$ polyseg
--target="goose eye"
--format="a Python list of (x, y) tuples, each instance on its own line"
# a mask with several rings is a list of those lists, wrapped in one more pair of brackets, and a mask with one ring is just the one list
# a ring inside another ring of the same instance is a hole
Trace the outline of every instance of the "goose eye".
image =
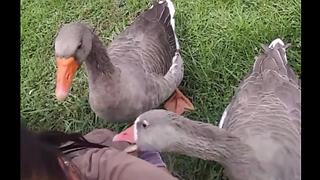
[(80, 49), (82, 45), (82, 43), (80, 43), (77, 48), (78, 49)]
[(143, 128), (149, 127), (148, 126), (149, 124), (145, 119), (142, 124)]

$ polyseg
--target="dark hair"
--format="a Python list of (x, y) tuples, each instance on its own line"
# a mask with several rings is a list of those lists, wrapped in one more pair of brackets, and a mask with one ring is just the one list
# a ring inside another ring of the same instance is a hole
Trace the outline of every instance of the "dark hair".
[[(59, 157), (63, 157), (64, 155), (81, 149), (88, 148), (102, 148), (107, 146), (88, 142), (81, 134), (77, 133), (73, 133), (69, 134), (57, 131), (51, 131), (36, 133), (28, 131), (25, 127), (21, 126), (20, 135), (21, 140), (20, 143), (21, 167), (20, 165), (21, 173), (21, 179), (30, 180), (68, 180), (65, 170), (61, 166), (59, 162)], [(67, 145), (63, 146), (62, 145), (68, 142), (72, 142)]]
[(20, 166), (21, 172), (21, 179), (31, 180), (35, 179), (54, 180), (62, 179), (60, 180), (67, 180), (67, 178), (59, 164), (58, 157), (60, 154), (58, 150), (45, 145), (36, 139), (32, 133), (27, 131), (25, 128), (21, 127), (20, 136), (21, 139), (20, 144), (21, 168)]

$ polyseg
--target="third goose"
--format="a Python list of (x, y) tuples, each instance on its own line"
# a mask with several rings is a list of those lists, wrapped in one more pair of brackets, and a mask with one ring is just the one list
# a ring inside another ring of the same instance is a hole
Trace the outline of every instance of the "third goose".
[[(210, 124), (190, 120), (174, 113), (163, 110), (152, 110), (142, 114), (135, 120), (135, 140), (140, 150), (154, 150), (166, 152), (174, 152), (196, 157), (207, 160), (212, 160), (221, 164), (225, 169), (225, 174), (232, 180), (301, 180), (301, 91), (299, 81), (293, 71), (288, 64), (286, 54), (286, 47), (281, 39), (276, 39), (271, 43), (269, 47), (264, 46), (264, 51), (255, 61), (252, 71), (239, 86), (232, 101), (224, 112), (220, 122), (220, 127), (214, 126)], [(131, 146), (128, 151), (132, 150), (134, 146)]]

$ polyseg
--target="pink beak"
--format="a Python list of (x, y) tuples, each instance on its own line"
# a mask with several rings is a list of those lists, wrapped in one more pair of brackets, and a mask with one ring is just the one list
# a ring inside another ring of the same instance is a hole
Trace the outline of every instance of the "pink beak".
[(122, 141), (127, 142), (133, 144), (135, 143), (134, 136), (134, 130), (133, 125), (131, 126), (118, 134), (113, 137), (113, 142)]

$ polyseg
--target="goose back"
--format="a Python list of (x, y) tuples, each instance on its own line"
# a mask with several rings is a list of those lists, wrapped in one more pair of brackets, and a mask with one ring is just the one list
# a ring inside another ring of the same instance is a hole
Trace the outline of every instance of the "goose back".
[(177, 50), (177, 43), (174, 31), (170, 21), (172, 18), (166, 2), (161, 4), (155, 3), (153, 7), (141, 13), (129, 27), (115, 38), (108, 48), (108, 53), (111, 60), (114, 64), (132, 65), (133, 68), (138, 68), (135, 66), (139, 66), (148, 73), (152, 73), (163, 76), (168, 72), (172, 64), (172, 60)]
[(286, 48), (281, 40), (277, 39), (272, 42), (269, 47), (263, 46), (264, 51), (256, 60), (252, 71), (240, 84), (232, 101), (226, 109), (220, 122), (220, 126), (241, 139), (245, 143), (249, 145), (254, 151), (256, 157), (266, 172), (274, 177), (268, 177), (273, 180), (276, 177), (282, 177), (282, 179), (300, 179), (301, 143), (301, 91), (298, 79), (288, 64), (285, 49)]

